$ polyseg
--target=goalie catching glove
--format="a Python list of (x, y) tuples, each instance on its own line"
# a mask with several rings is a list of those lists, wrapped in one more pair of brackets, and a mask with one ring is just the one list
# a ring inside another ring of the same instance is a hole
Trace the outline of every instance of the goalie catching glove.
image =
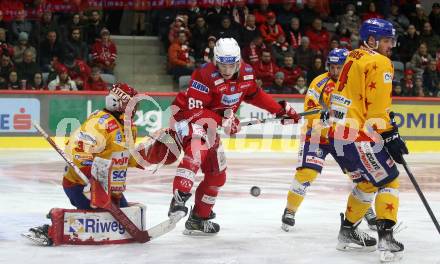
[(278, 102), (282, 108), (276, 115), (276, 118), (281, 118), (281, 124), (285, 125), (286, 124), (294, 124), (298, 123), (301, 118), (301, 117), (294, 109), (289, 103), (283, 100)]

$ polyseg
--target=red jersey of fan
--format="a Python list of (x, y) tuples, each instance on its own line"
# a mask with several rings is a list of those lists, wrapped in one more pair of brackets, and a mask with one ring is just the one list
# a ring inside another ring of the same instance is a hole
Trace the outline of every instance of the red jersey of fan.
[(243, 101), (264, 109), (273, 114), (280, 112), (282, 108), (272, 97), (264, 92), (256, 83), (253, 68), (248, 64), (242, 62), (238, 74), (229, 80), (225, 80), (219, 72), (217, 67), (212, 63), (207, 63), (194, 71), (192, 75), (189, 87), (186, 91), (179, 93), (173, 103), (173, 106), (179, 109), (174, 115), (175, 121), (180, 121), (185, 119), (193, 123), (203, 118), (210, 118), (215, 121), (217, 125), (221, 125), (225, 110), (230, 109), (235, 113)]

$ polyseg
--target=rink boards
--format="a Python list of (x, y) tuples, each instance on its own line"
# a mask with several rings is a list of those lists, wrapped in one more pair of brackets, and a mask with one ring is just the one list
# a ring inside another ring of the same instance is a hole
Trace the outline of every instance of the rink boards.
[[(54, 136), (58, 143), (63, 143), (65, 137), (80, 125), (91, 112), (104, 107), (104, 98), (105, 92), (84, 92), (40, 91), (0, 91), (0, 148), (31, 148), (36, 149), (49, 148), (49, 146), (30, 124), (32, 120), (40, 124), (50, 135)], [(400, 132), (407, 142), (411, 152), (440, 152), (440, 100), (436, 98), (401, 98), (393, 98), (393, 109), (396, 113), (396, 119)], [(229, 151), (260, 151), (297, 152), (298, 146), (299, 125), (284, 126), (274, 123), (244, 127), (241, 132), (232, 137), (222, 136), (225, 149)], [(143, 94), (134, 121), (138, 128), (138, 134), (141, 140), (145, 136), (163, 127), (167, 127), (171, 112), (169, 107), (176, 94), (172, 93), (152, 93), (150, 94)], [(238, 115), (242, 120), (261, 119), (272, 117), (269, 113), (251, 105), (243, 104), (240, 108)], [(292, 103), (297, 111), (303, 111), (303, 103), (304, 97), (300, 95), (273, 95), (278, 100), (287, 100)]]

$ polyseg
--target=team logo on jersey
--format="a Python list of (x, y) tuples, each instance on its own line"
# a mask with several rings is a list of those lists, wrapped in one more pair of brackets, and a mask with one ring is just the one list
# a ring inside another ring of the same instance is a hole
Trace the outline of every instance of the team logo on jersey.
[(223, 94), (221, 101), (224, 105), (228, 105), (230, 106), (235, 104), (238, 103), (241, 97), (242, 93), (235, 93), (237, 94), (227, 95)]
[(230, 89), (231, 92), (234, 92), (236, 88), (235, 86), (231, 86)]
[(321, 81), (317, 83), (317, 86), (320, 87), (321, 86), (329, 80), (329, 77), (325, 77), (325, 78), (321, 80)]
[(348, 99), (343, 96), (336, 94), (332, 94), (331, 97), (331, 103), (336, 103), (341, 105), (350, 106), (351, 104), (351, 100)]
[(209, 88), (205, 85), (195, 80), (193, 80), (191, 84), (191, 87), (190, 88), (194, 89), (203, 93), (207, 93), (206, 94), (209, 92)]
[(244, 81), (249, 80), (253, 80), (254, 79), (254, 75), (245, 75), (243, 76), (243, 80), (246, 80)]
[(324, 160), (320, 158), (313, 156), (311, 156), (307, 155), (306, 158), (306, 163), (317, 165), (322, 167), (324, 164)]
[(355, 144), (361, 161), (363, 165), (367, 171), (369, 173), (373, 176), (376, 182), (378, 182), (384, 179), (387, 175), (386, 171), (385, 170), (382, 166), (377, 159), (369, 142), (361, 142)]
[(106, 119), (110, 117), (110, 114), (105, 114), (99, 118), (98, 122), (99, 124), (103, 124), (104, 123)]
[(211, 75), (211, 78), (216, 78), (220, 76), (219, 72), (215, 71), (217, 72), (213, 72)]
[(247, 82), (247, 83), (242, 84), (239, 89), (244, 89), (249, 87), (250, 85), (251, 87), (251, 83)]
[(220, 79), (219, 79), (215, 81), (214, 82), (215, 87), (216, 86), (220, 84), (224, 83), (224, 79), (222, 78)]
[(336, 122), (340, 123), (345, 121), (346, 115), (348, 111), (348, 109), (344, 106), (340, 106), (335, 104), (331, 104), (330, 119), (331, 122)]
[(110, 133), (118, 128), (118, 126), (116, 122), (116, 120), (112, 120), (107, 123), (107, 127), (106, 129), (108, 133)]
[(81, 162), (81, 165), (84, 166), (92, 166), (93, 162), (93, 160), (85, 160)]
[(79, 153), (81, 154), (76, 154), (74, 155), (74, 159), (78, 160), (79, 161), (93, 160), (93, 156), (92, 154), (84, 153)]
[(121, 143), (122, 142), (122, 138), (121, 131), (118, 130), (116, 134), (116, 135), (115, 139), (117, 143)]
[(250, 73), (251, 73), (253, 69), (251, 68), (253, 67), (247, 66), (246, 66), (244, 70), (245, 72)]
[(97, 143), (96, 137), (91, 134), (86, 132), (80, 131), (77, 136), (77, 140), (87, 144), (90, 145), (96, 145)]
[(384, 72), (383, 77), (384, 75), (384, 83), (392, 83), (393, 77), (391, 73), (389, 72)]
[(307, 94), (314, 98), (317, 102), (318, 100), (319, 102), (320, 94), (312, 88), (310, 89), (308, 89)]

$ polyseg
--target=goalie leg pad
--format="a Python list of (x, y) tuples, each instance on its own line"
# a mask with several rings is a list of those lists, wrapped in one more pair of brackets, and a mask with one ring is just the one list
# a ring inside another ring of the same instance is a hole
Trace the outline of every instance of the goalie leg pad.
[[(67, 244), (78, 245), (90, 245), (113, 244), (131, 243), (135, 241), (120, 223), (113, 218), (110, 213), (102, 210), (87, 210), (67, 209), (55, 208), (50, 211), (52, 225), (49, 229), (49, 234), (53, 241), (53, 245)], [(146, 207), (141, 204), (130, 204), (130, 207), (120, 208), (136, 226), (141, 230), (146, 230), (145, 217)]]

